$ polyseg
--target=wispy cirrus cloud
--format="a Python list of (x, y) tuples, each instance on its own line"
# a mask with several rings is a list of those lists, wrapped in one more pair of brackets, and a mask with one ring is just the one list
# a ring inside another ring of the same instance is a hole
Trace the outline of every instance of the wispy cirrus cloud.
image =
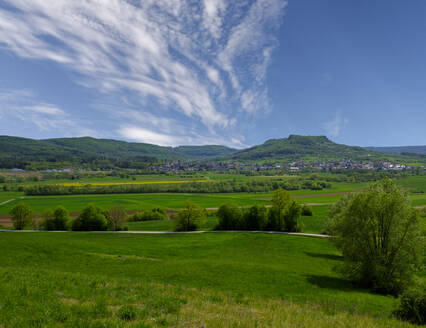
[[(201, 1), (179, 0), (57, 0), (53, 1), (37, 0), (4, 0), (5, 6), (0, 8), (0, 48), (6, 49), (23, 58), (52, 61), (80, 74), (79, 83), (108, 94), (131, 93), (132, 106), (142, 113), (148, 110), (153, 122), (170, 115), (185, 126), (191, 121), (198, 126), (199, 140), (222, 140), (216, 137), (225, 133), (232, 134), (236, 115), (242, 111), (252, 114), (268, 108), (268, 97), (265, 82), (266, 70), (270, 63), (272, 51), (277, 44), (272, 32), (280, 25), (286, 5), (286, 0), (205, 0)], [(155, 124), (139, 122), (138, 128), (156, 132), (159, 142), (164, 141), (159, 135), (163, 133)], [(155, 142), (155, 135), (145, 136), (147, 141)], [(227, 140), (243, 141), (230, 135)], [(196, 138), (187, 141), (197, 143)]]
[[(43, 132), (49, 132), (50, 135), (77, 136), (90, 135), (97, 136), (96, 132), (85, 125), (81, 120), (75, 119), (64, 110), (53, 104), (43, 102), (31, 92), (27, 90), (16, 90), (0, 89), (0, 117), (2, 124), (1, 128), (6, 129), (15, 126), (25, 126), (30, 130), (36, 128)], [(7, 133), (14, 134), (12, 129)]]

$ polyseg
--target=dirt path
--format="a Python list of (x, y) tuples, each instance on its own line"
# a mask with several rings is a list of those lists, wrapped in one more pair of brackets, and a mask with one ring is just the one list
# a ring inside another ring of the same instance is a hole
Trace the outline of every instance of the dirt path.
[(4, 205), (11, 202), (15, 200), (16, 199), (12, 199), (5, 201), (1, 203), (0, 202), (0, 206), (3, 205)]

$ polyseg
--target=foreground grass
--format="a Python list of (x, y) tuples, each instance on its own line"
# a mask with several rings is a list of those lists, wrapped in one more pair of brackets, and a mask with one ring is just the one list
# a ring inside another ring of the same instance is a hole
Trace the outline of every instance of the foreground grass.
[(357, 315), (329, 310), (314, 304), (302, 304), (276, 299), (265, 299), (235, 295), (219, 292), (204, 291), (161, 284), (146, 283), (123, 279), (114, 280), (82, 274), (24, 270), (8, 270), (0, 269), (0, 292), (3, 297), (0, 301), (0, 323), (6, 327), (140, 327), (325, 327), (410, 327), (410, 325), (386, 318), (379, 319), (364, 315)]
[[(291, 236), (224, 233), (193, 235), (124, 235), (85, 233), (15, 233), (7, 232), (0, 235), (0, 327), (47, 327), (51, 326), (78, 327), (149, 327), (166, 326), (189, 327), (343, 327), (399, 327), (404, 325), (389, 318), (395, 299), (373, 294), (366, 290), (357, 288), (337, 275), (332, 267), (341, 262), (341, 258), (329, 241)], [(125, 320), (127, 311), (132, 313), (130, 322)], [(130, 309), (121, 309), (123, 305), (132, 305)]]

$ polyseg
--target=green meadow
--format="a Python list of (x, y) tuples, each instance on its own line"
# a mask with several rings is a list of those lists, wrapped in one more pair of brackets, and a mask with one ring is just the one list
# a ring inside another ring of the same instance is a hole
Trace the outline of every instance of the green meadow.
[[(105, 234), (95, 233), (23, 233), (3, 232), (0, 236), (0, 326), (7, 327), (177, 327), (350, 327), (400, 327), (409, 326), (390, 318), (395, 301), (392, 297), (379, 295), (356, 287), (339, 276), (334, 269), (343, 259), (328, 240), (294, 236), (241, 233), (217, 233), (166, 235)], [(424, 271), (418, 274), (424, 278)]]

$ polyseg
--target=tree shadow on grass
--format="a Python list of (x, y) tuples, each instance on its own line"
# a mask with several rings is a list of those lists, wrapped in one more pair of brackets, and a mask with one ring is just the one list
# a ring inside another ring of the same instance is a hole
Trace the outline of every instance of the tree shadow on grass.
[(325, 276), (317, 275), (305, 275), (309, 283), (316, 286), (320, 288), (337, 290), (344, 291), (355, 291), (363, 293), (372, 293), (369, 289), (362, 288), (358, 286), (352, 282), (348, 280), (336, 277)]
[(304, 252), (307, 255), (311, 257), (320, 258), (329, 259), (327, 260), (343, 261), (343, 257), (339, 255), (327, 254), (320, 253)]

